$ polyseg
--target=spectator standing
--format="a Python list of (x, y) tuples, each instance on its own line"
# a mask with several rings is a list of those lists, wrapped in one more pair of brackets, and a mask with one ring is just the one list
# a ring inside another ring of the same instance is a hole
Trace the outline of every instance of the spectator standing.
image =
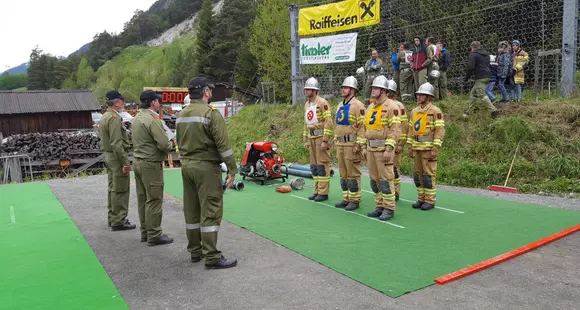
[(493, 95), (493, 90), (496, 83), (497, 78), (497, 74), (498, 64), (496, 60), (496, 56), (494, 55), (490, 55), (490, 70), (491, 74), (490, 79), (487, 85), (485, 90), (487, 95), (492, 103), (493, 104), (497, 100), (494, 94)]
[(448, 94), (447, 81), (446, 73), (450, 65), (450, 52), (446, 49), (446, 45), (443, 41), (438, 41), (436, 45), (438, 50), (440, 50), (439, 62), (439, 66), (440, 76), (438, 81), (439, 91), (439, 99), (442, 100), (446, 99)]

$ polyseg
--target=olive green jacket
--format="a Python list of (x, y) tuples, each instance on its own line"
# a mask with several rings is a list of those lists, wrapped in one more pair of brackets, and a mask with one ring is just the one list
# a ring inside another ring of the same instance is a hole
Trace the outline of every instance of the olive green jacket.
[(136, 158), (148, 161), (164, 161), (168, 154), (174, 146), (168, 138), (162, 122), (159, 118), (158, 114), (148, 109), (141, 109), (133, 120), (132, 127), (132, 137), (134, 148), (133, 156)]
[(111, 152), (115, 154), (116, 159), (125, 165), (129, 165), (128, 152), (130, 149), (130, 144), (127, 131), (123, 125), (122, 118), (117, 111), (111, 108), (108, 108), (101, 118), (99, 124), (100, 143), (101, 149), (105, 152)]
[(213, 107), (198, 99), (191, 101), (191, 104), (179, 112), (176, 122), (176, 138), (179, 149), (180, 157), (186, 159), (209, 161), (213, 162), (217, 164), (224, 162), (228, 169), (228, 174), (236, 174), (238, 171), (237, 166), (229, 140), (226, 123), (221, 113)]

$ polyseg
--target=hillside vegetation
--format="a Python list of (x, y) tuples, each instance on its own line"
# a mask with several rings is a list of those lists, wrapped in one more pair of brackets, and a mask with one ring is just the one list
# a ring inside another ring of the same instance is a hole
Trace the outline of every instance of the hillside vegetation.
[[(462, 119), (462, 114), (468, 102), (467, 98), (456, 98), (436, 103), (444, 112), (446, 124), (446, 136), (439, 156), (438, 183), (448, 185), (485, 188), (491, 185), (503, 185), (518, 141), (520, 146), (507, 186), (517, 187), (520, 192), (561, 194), (580, 193), (580, 98), (569, 100), (550, 100), (536, 104), (527, 102), (514, 104), (502, 110), (505, 114), (493, 121), (486, 111), (480, 111), (466, 120)], [(302, 146), (303, 104), (295, 106), (284, 105), (270, 106), (247, 106), (237, 115), (228, 120), (230, 136), (237, 155), (240, 159), (246, 142), (265, 139), (277, 142), (284, 157), (289, 161), (308, 164), (308, 151)], [(412, 159), (408, 158), (405, 150), (403, 157), (402, 171), (404, 175), (412, 176)], [(331, 155), (336, 166), (336, 156), (332, 148)], [(408, 104), (407, 109), (413, 109), (417, 104)], [(330, 102), (333, 106), (333, 117), (337, 102)]]

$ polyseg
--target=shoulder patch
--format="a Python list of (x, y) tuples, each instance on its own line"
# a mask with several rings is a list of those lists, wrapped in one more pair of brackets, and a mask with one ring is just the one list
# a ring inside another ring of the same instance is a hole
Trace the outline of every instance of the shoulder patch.
[(324, 104), (324, 110), (328, 110), (329, 108), (330, 107), (326, 104)]
[(404, 108), (402, 109), (401, 110), (401, 115), (405, 115), (405, 113), (406, 113)]
[(151, 116), (155, 119), (159, 119), (159, 116), (155, 115), (153, 115)]
[(119, 116), (115, 113), (111, 113), (111, 117), (115, 117), (115, 118)]
[(365, 109), (360, 109), (360, 114), (363, 115), (365, 114)]
[(437, 117), (438, 119), (442, 119), (442, 114), (441, 113), (437, 113)]
[(212, 110), (216, 110), (216, 108), (214, 106), (210, 105), (209, 104), (209, 108)]
[(399, 110), (398, 109), (394, 109), (393, 112), (395, 116), (398, 116), (399, 112)]

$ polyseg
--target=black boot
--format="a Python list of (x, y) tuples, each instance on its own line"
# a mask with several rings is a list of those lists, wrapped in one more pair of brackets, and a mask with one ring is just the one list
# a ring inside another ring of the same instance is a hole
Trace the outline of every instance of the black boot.
[(395, 201), (399, 201), (400, 197), (399, 194), (395, 194)]
[(126, 220), (124, 224), (120, 225), (111, 226), (112, 231), (118, 231), (127, 230), (131, 230), (136, 228), (136, 225), (129, 222), (129, 220)]
[(421, 207), (423, 203), (424, 202), (418, 201), (416, 203), (412, 204), (412, 206), (414, 209), (418, 209), (421, 208)]
[(494, 111), (491, 113), (491, 117), (492, 119), (496, 119), (499, 113), (499, 111), (495, 110), (497, 111)]
[(368, 213), (367, 215), (370, 217), (379, 217), (382, 213), (383, 208), (376, 207), (373, 211)]
[(210, 265), (206, 264), (205, 267), (207, 269), (224, 269), (233, 267), (237, 265), (237, 259), (229, 260), (222, 256), (216, 263)]
[(324, 201), (328, 200), (328, 195), (317, 195), (314, 200), (316, 202)]
[(427, 211), (433, 209), (435, 206), (431, 204), (427, 203), (423, 203), (421, 207), (421, 210)]
[(307, 198), (310, 200), (313, 200), (318, 196), (317, 193), (315, 193)]
[(351, 202), (349, 202), (347, 206), (345, 208), (346, 211), (353, 211), (359, 208), (359, 203)]
[(194, 263), (200, 262), (204, 257), (203, 253), (201, 256), (195, 256), (197, 257), (191, 256), (191, 262)]
[(148, 237), (146, 232), (141, 232), (141, 242), (147, 242), (147, 237)]
[(169, 237), (166, 235), (161, 235), (160, 237), (156, 237), (149, 239), (149, 241), (147, 243), (148, 246), (153, 246), (160, 245), (169, 244), (173, 242), (173, 239)]
[(383, 209), (382, 213), (379, 218), (379, 220), (384, 221), (390, 220), (394, 215), (394, 211), (392, 210), (387, 209)]
[(336, 203), (335, 206), (337, 208), (345, 208), (347, 206), (348, 202), (343, 200), (343, 201)]

